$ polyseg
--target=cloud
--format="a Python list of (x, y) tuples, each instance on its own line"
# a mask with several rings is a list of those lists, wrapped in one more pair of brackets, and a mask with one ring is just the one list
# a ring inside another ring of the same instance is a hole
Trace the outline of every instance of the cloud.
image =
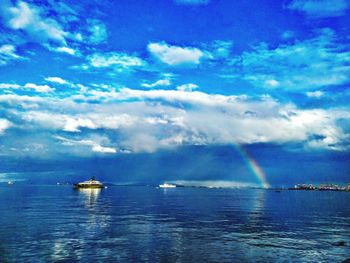
[(239, 100), (244, 98), (244, 96), (228, 96), (217, 94), (208, 94), (203, 92), (195, 91), (190, 92), (181, 90), (164, 90), (160, 89), (148, 90), (138, 90), (126, 88), (122, 88), (119, 92), (115, 93), (114, 92), (110, 93), (110, 92), (95, 94), (99, 96), (94, 97), (94, 99), (104, 98), (112, 100), (133, 100), (137, 99), (148, 100), (163, 100), (169, 102), (182, 102), (188, 104), (197, 104), (210, 106), (219, 104), (226, 105), (231, 102)]
[(306, 92), (306, 95), (311, 98), (319, 98), (323, 96), (324, 94), (324, 92), (320, 91), (314, 91), (312, 92)]
[[(292, 104), (283, 104), (267, 96), (251, 98), (247, 96), (232, 96), (216, 94), (209, 94), (197, 91), (152, 89), (153, 90), (135, 90), (124, 88), (119, 90), (98, 91), (89, 89), (78, 95), (59, 99), (48, 97), (31, 97), (20, 95), (0, 95), (0, 104), (6, 109), (5, 113), (9, 120), (17, 130), (13, 134), (7, 133), (8, 138), (16, 136), (16, 140), (9, 139), (1, 151), (11, 147), (11, 140), (24, 145), (41, 141), (47, 151), (81, 155), (101, 151), (114, 151), (103, 148), (119, 149), (129, 152), (153, 152), (159, 149), (187, 145), (248, 144), (262, 143), (285, 144), (299, 144), (309, 149), (350, 150), (350, 133), (340, 124), (339, 120), (350, 120), (350, 114), (346, 109), (301, 109)], [(51, 141), (56, 136), (68, 138), (72, 142), (61, 140)], [(17, 134), (26, 134), (26, 141), (21, 142), (22, 138), (17, 136)], [(86, 146), (91, 150), (86, 152)]]
[(24, 88), (31, 89), (35, 90), (36, 92), (43, 93), (47, 93), (55, 91), (55, 89), (50, 87), (47, 85), (39, 85), (32, 83), (26, 83), (24, 86)]
[(215, 59), (217, 59), (226, 58), (230, 56), (230, 53), (234, 42), (230, 41), (217, 40), (215, 41), (206, 47), (210, 50), (210, 58)]
[(318, 1), (312, 0), (293, 0), (288, 6), (289, 9), (304, 12), (308, 17), (313, 18), (318, 18), (335, 17), (345, 15), (346, 10), (349, 8), (349, 2), (346, 0), (316, 0)]
[(9, 61), (14, 60), (19, 60), (24, 58), (22, 57), (17, 54), (16, 53), (16, 48), (14, 45), (6, 44), (1, 46), (0, 47), (0, 66), (8, 64)]
[(20, 89), (21, 87), (20, 85), (11, 83), (0, 83), (0, 89)]
[(54, 138), (59, 140), (63, 141), (64, 144), (68, 146), (90, 146), (92, 152), (101, 153), (106, 153), (110, 154), (117, 153), (117, 151), (115, 148), (102, 146), (97, 142), (92, 140), (73, 140), (69, 139), (59, 136), (54, 136)]
[(54, 19), (45, 17), (40, 7), (34, 5), (30, 5), (27, 3), (22, 1), (18, 1), (17, 5), (13, 6), (5, 7), (5, 16), (7, 25), (12, 29), (17, 30), (21, 30), (25, 31), (28, 35), (35, 39), (39, 41), (45, 41), (50, 40), (60, 44), (66, 45), (66, 41), (65, 39), (68, 33), (64, 31), (61, 25)]
[(72, 115), (45, 111), (40, 112), (36, 111), (27, 111), (27, 113), (23, 115), (23, 119), (28, 122), (35, 123), (43, 128), (64, 131), (70, 133), (81, 133), (83, 129), (97, 130), (98, 129), (118, 129), (125, 128), (133, 124), (136, 120), (136, 118), (125, 113), (114, 116), (108, 113), (103, 112), (99, 114), (94, 113), (76, 114)]
[(168, 79), (160, 79), (155, 82), (150, 84), (146, 83), (141, 84), (142, 87), (151, 88), (159, 86), (170, 86), (171, 84), (170, 80)]
[(88, 29), (90, 33), (89, 40), (90, 43), (95, 44), (99, 44), (105, 42), (107, 39), (107, 30), (105, 25), (100, 22), (96, 20), (89, 20), (88, 23)]
[(209, 3), (209, 0), (175, 0), (175, 3), (179, 4), (188, 5), (205, 5)]
[(316, 37), (288, 45), (281, 45), (275, 48), (270, 48), (266, 45), (262, 44), (256, 47), (254, 51), (246, 52), (232, 60), (233, 71), (241, 78), (241, 76), (250, 83), (259, 88), (269, 88), (291, 90), (305, 90), (346, 84), (350, 82), (350, 67), (348, 64), (350, 60), (350, 46), (346, 44), (338, 42), (334, 32), (329, 29), (322, 29)]
[(96, 144), (95, 143), (92, 147), (92, 151), (94, 152), (105, 153), (115, 153), (118, 151), (114, 148), (110, 147), (104, 147), (100, 145)]
[(62, 47), (54, 47), (48, 46), (48, 48), (51, 52), (52, 51), (60, 53), (65, 53), (73, 56), (77, 56), (81, 54), (80, 53), (78, 50), (64, 46)]
[(68, 84), (69, 82), (59, 77), (46, 77), (45, 80), (49, 82), (55, 83), (63, 85)]
[[(15, 94), (8, 94), (4, 93), (6, 94), (0, 94), (0, 103), (9, 107), (12, 107), (16, 105), (19, 107), (25, 107), (25, 105), (34, 106), (32, 107), (37, 107), (37, 103), (40, 103), (45, 104), (46, 100), (42, 97), (36, 96), (23, 95)], [(17, 84), (13, 84), (11, 85), (15, 85)], [(22, 86), (17, 85), (20, 87)]]
[(151, 54), (162, 62), (168, 65), (173, 66), (188, 64), (196, 65), (200, 63), (201, 58), (203, 58), (205, 54), (200, 50), (196, 48), (190, 47), (182, 47), (169, 45), (163, 41), (158, 43), (152, 43), (148, 44), (148, 50)]
[(12, 123), (6, 119), (0, 119), (0, 135), (4, 133), (6, 129), (7, 130), (10, 126), (11, 128)]
[(30, 89), (36, 91), (34, 92), (42, 93), (46, 93), (55, 91), (55, 89), (50, 87), (47, 85), (39, 85), (32, 83), (27, 83), (23, 86), (17, 84), (9, 83), (0, 83), (0, 89), (8, 89), (21, 90)]
[(55, 52), (68, 54), (74, 56), (81, 56), (79, 48), (83, 48), (90, 44), (93, 45), (103, 43), (107, 37), (107, 33), (106, 26), (100, 21), (96, 19), (87, 19), (67, 5), (63, 3), (55, 3), (50, 1), (42, 5), (36, 4), (32, 2), (18, 1), (12, 4), (11, 1), (5, 1), (1, 7), (0, 13), (2, 16), (6, 26), (14, 31), (17, 38), (22, 39), (22, 43), (29, 42), (36, 42), (42, 45), (49, 50)]
[(97, 127), (90, 119), (78, 118), (74, 118), (68, 117), (66, 120), (65, 125), (64, 123), (63, 131), (72, 132), (78, 132), (82, 131), (78, 128), (83, 128), (96, 129)]
[(198, 85), (191, 83), (187, 83), (189, 84), (184, 84), (177, 87), (177, 90), (182, 91), (191, 92), (199, 87)]
[(146, 62), (136, 56), (132, 56), (125, 53), (110, 52), (108, 53), (96, 53), (91, 55), (87, 57), (88, 64), (84, 64), (76, 67), (79, 69), (87, 70), (91, 67), (98, 68), (108, 68), (113, 69), (117, 71), (123, 71), (129, 69), (145, 66)]

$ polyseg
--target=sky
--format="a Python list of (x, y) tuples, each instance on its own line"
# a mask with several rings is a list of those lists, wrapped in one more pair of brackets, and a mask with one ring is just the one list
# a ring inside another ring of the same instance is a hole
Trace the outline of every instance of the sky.
[(129, 183), (157, 183), (166, 181), (187, 184), (237, 186), (256, 186), (291, 185), (297, 183), (349, 183), (350, 177), (350, 0), (263, 0), (259, 1), (203, 0), (168, 0), (70, 1), (0, 0), (0, 163), (0, 181), (19, 178), (36, 181), (74, 180), (93, 175), (110, 182)]

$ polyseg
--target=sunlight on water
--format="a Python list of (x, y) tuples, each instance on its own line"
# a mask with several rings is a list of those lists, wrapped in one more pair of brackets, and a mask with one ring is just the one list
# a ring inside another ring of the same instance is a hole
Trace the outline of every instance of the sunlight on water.
[(85, 205), (88, 207), (93, 207), (95, 205), (98, 198), (101, 192), (101, 189), (97, 189), (99, 188), (95, 189), (79, 189), (75, 190), (78, 191), (84, 196), (83, 198), (85, 201)]

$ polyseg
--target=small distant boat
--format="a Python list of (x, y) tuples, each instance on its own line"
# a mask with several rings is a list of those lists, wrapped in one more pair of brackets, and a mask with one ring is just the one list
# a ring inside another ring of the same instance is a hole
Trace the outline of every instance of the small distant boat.
[(165, 184), (160, 184), (159, 187), (162, 188), (176, 188), (176, 185), (172, 184), (164, 183)]
[(104, 188), (104, 185), (99, 181), (94, 178), (96, 177), (92, 177), (90, 180), (82, 182), (75, 184), (74, 185), (75, 188), (80, 189), (99, 189)]
[(8, 185), (13, 185), (13, 182), (12, 181), (8, 181)]

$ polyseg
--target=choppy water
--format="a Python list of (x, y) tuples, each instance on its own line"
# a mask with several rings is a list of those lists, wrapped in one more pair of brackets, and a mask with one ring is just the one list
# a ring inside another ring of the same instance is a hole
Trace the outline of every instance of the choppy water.
[[(110, 187), (101, 191), (92, 190), (78, 191), (68, 186), (9, 186), (1, 185), (0, 190), (0, 262), (171, 262), (339, 262), (350, 257), (350, 193), (342, 192), (320, 192), (284, 191), (280, 193), (270, 190), (199, 189), (191, 188), (161, 189), (150, 187)], [(346, 241), (345, 246), (335, 246), (338, 241)]]

